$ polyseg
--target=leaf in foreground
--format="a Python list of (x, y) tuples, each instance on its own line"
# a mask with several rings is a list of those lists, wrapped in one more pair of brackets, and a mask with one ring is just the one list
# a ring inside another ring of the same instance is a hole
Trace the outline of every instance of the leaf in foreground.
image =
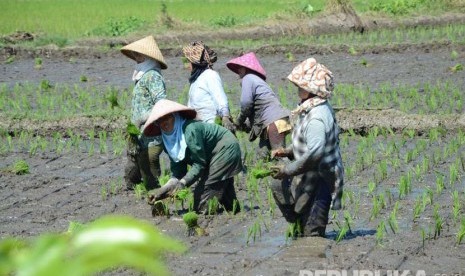
[(24, 245), (24, 241), (13, 239), (3, 240), (0, 244), (0, 273), (4, 274), (25, 275), (92, 275), (105, 270), (120, 267), (129, 267), (155, 275), (166, 275), (170, 274), (162, 261), (163, 255), (167, 252), (175, 252), (179, 253), (185, 251), (184, 245), (163, 235), (151, 224), (130, 217), (118, 216), (107, 216), (93, 222), (78, 231), (65, 234), (44, 234), (40, 236), (32, 243)]

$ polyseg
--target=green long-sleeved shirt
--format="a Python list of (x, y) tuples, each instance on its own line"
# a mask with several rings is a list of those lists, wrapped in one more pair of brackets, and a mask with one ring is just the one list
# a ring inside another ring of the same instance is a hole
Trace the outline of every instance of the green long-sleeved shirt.
[[(186, 181), (188, 187), (201, 178), (207, 185), (230, 178), (240, 172), (242, 168), (240, 147), (238, 141), (230, 131), (216, 124), (211, 124), (193, 120), (187, 120), (183, 127), (187, 147), (184, 160), (175, 163), (170, 157), (172, 176)], [(187, 170), (187, 165), (191, 165), (191, 169)]]

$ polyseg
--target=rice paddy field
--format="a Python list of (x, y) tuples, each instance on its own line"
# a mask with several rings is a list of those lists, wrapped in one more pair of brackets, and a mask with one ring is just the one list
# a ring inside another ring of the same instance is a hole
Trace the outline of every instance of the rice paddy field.
[[(254, 50), (268, 74), (268, 81), (288, 109), (297, 105), (297, 91), (285, 78), (297, 63), (311, 56), (327, 66), (335, 75), (337, 87), (331, 100), (341, 129), (340, 143), (345, 169), (344, 209), (331, 212), (325, 238), (288, 238), (292, 228), (285, 222), (270, 193), (270, 178), (254, 179), (252, 170), (266, 165), (255, 155), (258, 144), (248, 142), (247, 133), (237, 133), (247, 170), (236, 178), (236, 186), (241, 212), (235, 215), (227, 213), (199, 215), (199, 224), (204, 233), (190, 235), (182, 217), (189, 209), (189, 196), (168, 201), (162, 214), (154, 216), (147, 202), (147, 192), (141, 188), (126, 191), (123, 176), (126, 153), (125, 127), (128, 119), (132, 86), (131, 77), (134, 64), (118, 52), (118, 47), (98, 48), (41, 48), (36, 45), (3, 45), (0, 71), (0, 238), (14, 237), (32, 239), (46, 233), (65, 233), (73, 223), (85, 224), (107, 215), (127, 215), (149, 223), (166, 235), (183, 243), (187, 249), (183, 254), (167, 254), (163, 260), (171, 275), (316, 275), (316, 270), (349, 275), (373, 275), (465, 275), (465, 119), (464, 115), (465, 81), (463, 67), (465, 56), (463, 21), (460, 15), (437, 18), (431, 15), (430, 19), (415, 27), (393, 25), (360, 33), (329, 33), (313, 36), (270, 37), (257, 40), (215, 38), (214, 33), (206, 40), (220, 55), (213, 68), (221, 74), (233, 114), (238, 115), (240, 88), (238, 77), (226, 68), (225, 63), (242, 51)], [(168, 65), (164, 73), (170, 99), (186, 104), (189, 72), (185, 68), (177, 47), (185, 40), (170, 45), (171, 37), (160, 35), (161, 47)], [(125, 266), (104, 271), (102, 275), (146, 275), (136, 270)], [(182, 3), (189, 5), (190, 1), (166, 1), (169, 13)], [(13, 3), (25, 6), (28, 1), (4, 1), (0, 3), (13, 11)], [(163, 180), (169, 176), (167, 155), (163, 154)], [(270, 10), (282, 9), (283, 1), (270, 1)], [(356, 7), (368, 3), (353, 1)], [(48, 1), (29, 1), (38, 5)], [(7, 34), (14, 30), (3, 29), (2, 33)], [(286, 3), (286, 7), (303, 3)], [(317, 10), (325, 5), (313, 4)], [(257, 1), (261, 9), (267, 5)], [(63, 0), (64, 5), (76, 2)], [(242, 18), (238, 8), (236, 18)], [(140, 5), (153, 3), (143, 0)], [(220, 1), (209, 1), (213, 6)]]

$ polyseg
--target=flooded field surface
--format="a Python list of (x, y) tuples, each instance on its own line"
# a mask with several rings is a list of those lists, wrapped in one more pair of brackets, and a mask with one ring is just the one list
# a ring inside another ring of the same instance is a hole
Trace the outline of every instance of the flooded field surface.
[[(190, 248), (184, 255), (167, 255), (166, 262), (173, 275), (297, 275), (318, 270), (347, 270), (349, 276), (359, 270), (380, 271), (381, 275), (409, 270), (411, 275), (423, 270), (428, 275), (465, 275), (465, 240), (459, 243), (459, 235), (465, 228), (464, 215), (465, 195), (465, 133), (453, 126), (461, 123), (461, 110), (453, 112), (458, 124), (429, 125), (432, 119), (421, 120), (422, 116), (440, 116), (436, 114), (416, 114), (424, 126), (420, 132), (414, 131), (416, 124), (401, 125), (405, 115), (373, 116), (383, 113), (375, 108), (355, 120), (350, 110), (340, 110), (337, 115), (342, 130), (341, 149), (346, 171), (344, 210), (332, 211), (326, 238), (286, 239), (287, 224), (269, 195), (267, 179), (259, 181), (253, 188), (246, 173), (238, 176), (236, 190), (244, 208), (236, 215), (225, 213), (213, 216), (200, 216), (200, 224), (207, 232), (202, 236), (189, 236), (182, 220), (183, 206), (175, 202), (170, 204), (171, 216), (152, 217), (151, 210), (144, 197), (123, 189), (123, 172), (126, 159), (125, 148), (98, 137), (91, 141), (84, 139), (72, 144), (68, 135), (56, 140), (49, 131), (48, 143), (62, 143), (61, 147), (31, 152), (31, 137), (14, 136), (9, 140), (2, 137), (3, 149), (10, 143), (14, 145), (2, 154), (0, 160), (0, 237), (12, 236), (31, 237), (46, 232), (64, 232), (71, 221), (86, 223), (106, 214), (127, 214), (150, 222), (164, 233), (183, 242)], [(415, 85), (424, 86), (450, 82), (462, 93), (465, 89), (463, 72), (452, 73), (447, 69), (457, 63), (465, 63), (463, 55), (453, 62), (449, 57), (452, 49), (446, 46), (439, 49), (416, 48), (395, 52), (368, 53), (362, 56), (371, 66), (360, 66), (361, 57), (343, 53), (330, 53), (318, 55), (297, 55), (292, 63), (282, 54), (262, 54), (260, 58), (272, 87), (288, 87), (286, 76), (297, 62), (312, 56), (332, 70), (338, 85), (360, 85), (372, 91), (381, 91), (381, 84), (389, 83), (392, 87)], [(133, 64), (122, 56), (109, 55), (96, 58), (77, 58), (71, 63), (68, 58), (44, 58), (42, 68), (34, 70), (34, 58), (23, 57), (10, 64), (0, 64), (0, 82), (9, 87), (27, 83), (37, 85), (45, 78), (52, 83), (97, 87), (95, 94), (110, 86), (122, 89), (130, 87)], [(176, 99), (187, 87), (188, 73), (178, 56), (166, 56), (168, 67), (164, 72), (170, 99)], [(214, 67), (222, 76), (226, 89), (238, 91), (239, 79), (224, 66), (234, 56), (220, 56)], [(18, 160), (25, 160), (30, 166), (30, 174), (16, 175), (4, 170)], [(243, 151), (252, 154), (256, 145), (248, 143), (244, 134), (240, 139)], [(139, 272), (119, 268), (108, 275), (139, 275)], [(17, 121), (2, 122), (2, 127), (9, 131), (17, 130)], [(239, 93), (228, 93), (230, 105), (238, 107)], [(297, 94), (289, 93), (287, 106), (292, 107), (297, 99)], [(404, 113), (415, 114), (419, 107), (414, 105)], [(49, 126), (39, 124), (31, 127), (38, 131)], [(398, 125), (395, 129), (382, 128), (386, 123)], [(85, 134), (87, 130), (81, 123), (76, 123)], [(344, 238), (340, 236), (342, 228), (348, 231)], [(78, 79), (84, 75), (89, 79), (84, 83)], [(365, 103), (358, 108), (369, 110)], [(403, 109), (394, 104), (392, 109)], [(164, 155), (164, 165), (169, 163)]]

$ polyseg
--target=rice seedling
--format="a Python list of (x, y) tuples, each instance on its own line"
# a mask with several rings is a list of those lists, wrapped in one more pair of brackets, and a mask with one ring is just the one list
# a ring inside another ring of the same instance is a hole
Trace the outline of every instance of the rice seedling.
[(286, 242), (290, 239), (294, 239), (302, 235), (302, 230), (300, 220), (297, 220), (297, 221), (293, 223), (289, 223), (285, 233)]
[(397, 211), (399, 207), (399, 202), (396, 202), (392, 211), (391, 212), (389, 216), (388, 223), (390, 227), (390, 228), (395, 235), (397, 233), (399, 228), (397, 218)]
[(134, 188), (135, 195), (138, 200), (140, 200), (146, 197), (147, 195), (147, 191), (145, 183), (142, 182), (135, 185)]
[(426, 232), (424, 228), (422, 228), (420, 229), (420, 233), (422, 240), (422, 248), (424, 251), (425, 246), (426, 236)]
[(118, 101), (118, 91), (115, 89), (111, 89), (109, 93), (109, 94), (106, 99), (110, 103), (110, 107), (112, 110), (116, 107), (120, 107), (120, 105)]
[(401, 162), (399, 158), (397, 157), (395, 157), (390, 160), (391, 164), (391, 166), (394, 168), (392, 169), (396, 169), (400, 167)]
[(217, 214), (219, 207), (219, 202), (217, 197), (216, 196), (208, 200), (207, 205), (207, 214), (209, 215), (213, 215)]
[(455, 224), (458, 220), (461, 213), (461, 203), (459, 197), (458, 191), (456, 190), (452, 193), (453, 211), (453, 220)]
[(370, 66), (369, 65), (369, 64), (365, 58), (362, 58), (359, 63), (363, 66), (366, 67)]
[(445, 176), (440, 173), (436, 173), (436, 194), (440, 195), (445, 188), (445, 184), (444, 182)]
[(109, 191), (111, 195), (116, 195), (121, 189), (123, 184), (123, 180), (122, 177), (120, 177), (114, 180), (110, 181), (110, 187)]
[(458, 231), (456, 236), (457, 244), (461, 244), (462, 241), (465, 236), (465, 217), (463, 220), (462, 218), (461, 225), (459, 231)]
[(385, 235), (387, 232), (387, 231), (384, 219), (378, 224), (376, 231), (376, 242), (378, 246), (382, 246)]
[(369, 194), (372, 194), (376, 188), (376, 183), (374, 181), (370, 181), (368, 184), (368, 190)]
[(262, 169), (260, 165), (260, 168), (258, 167), (253, 168), (251, 171), (252, 177), (256, 179), (261, 179), (266, 177), (271, 176), (272, 172), (270, 169), (263, 168)]
[(232, 214), (237, 214), (241, 209), (239, 201), (236, 199), (234, 199), (233, 202), (232, 210)]
[(9, 171), (17, 175), (21, 175), (28, 174), (30, 169), (29, 166), (29, 164), (24, 160), (17, 160), (9, 169)]
[(410, 193), (411, 189), (411, 175), (408, 171), (406, 175), (402, 175), (399, 182), (399, 199), (403, 198), (405, 196)]
[(295, 58), (292, 52), (287, 52), (285, 55), (287, 60), (290, 62), (296, 61), (295, 60)]
[(335, 243), (339, 243), (342, 239), (343, 240), (345, 236), (346, 236), (348, 232), (349, 234), (349, 228), (344, 224), (339, 230), (339, 231), (335, 240), (337, 242)]
[(100, 188), (100, 193), (102, 201), (106, 200), (108, 197), (108, 190), (106, 186), (107, 185), (102, 185), (101, 190)]
[(429, 171), (430, 167), (430, 161), (428, 157), (426, 156), (424, 156), (422, 160), (422, 162), (421, 169), (422, 173), (427, 173)]
[(87, 82), (88, 80), (88, 79), (85, 75), (81, 75), (80, 77), (80, 81), (83, 82)]
[(432, 189), (428, 187), (426, 187), (425, 192), (427, 196), (424, 197), (424, 201), (426, 202), (427, 200), (431, 206), (433, 203), (434, 197), (434, 193)]
[(463, 69), (463, 65), (459, 63), (451, 67), (449, 67), (449, 70), (454, 73), (459, 72), (457, 71), (462, 71)]
[(46, 91), (52, 88), (53, 87), (49, 80), (43, 79), (42, 81), (41, 79), (40, 86), (39, 86), (42, 90)]
[(349, 49), (349, 54), (354, 56), (359, 54), (358, 53), (358, 52), (352, 45)]
[(9, 56), (5, 61), (5, 64), (10, 64), (14, 62), (15, 61), (15, 57), (17, 56), (14, 55)]
[(182, 218), (188, 229), (188, 236), (190, 236), (194, 235), (194, 233), (199, 235), (200, 234), (204, 231), (196, 229), (200, 228), (198, 224), (198, 216), (196, 212), (189, 212), (185, 214), (184, 214)]
[(424, 210), (424, 205), (421, 196), (418, 196), (415, 201), (413, 209), (413, 221), (414, 221), (419, 218), (421, 214)]
[(388, 167), (387, 161), (388, 160), (384, 159), (378, 164), (378, 167), (377, 167), (381, 180), (383, 180), (387, 178), (387, 165)]
[(457, 51), (453, 50), (452, 51), (450, 54), (450, 58), (453, 60), (456, 60), (458, 57), (459, 56)]
[(193, 195), (190, 188), (179, 189), (175, 194), (174, 197), (175, 200), (181, 203), (181, 208), (184, 209), (184, 203), (190, 196), (194, 196)]
[(36, 69), (40, 69), (42, 68), (42, 64), (43, 64), (42, 58), (37, 57), (37, 58), (34, 59), (34, 68)]
[(454, 162), (449, 168), (449, 183), (452, 188), (454, 187), (455, 183), (458, 179), (458, 166)]
[(267, 190), (267, 200), (270, 207), (269, 210), (269, 214), (270, 212), (271, 217), (273, 217), (276, 209), (277, 205), (274, 199), (271, 188), (268, 185)]
[(106, 131), (103, 131), (99, 132), (99, 151), (102, 155), (103, 154), (107, 153), (108, 149), (107, 140), (107, 133)]
[(151, 212), (153, 217), (158, 216), (165, 216), (169, 217), (170, 213), (169, 207), (167, 203), (165, 201), (161, 200), (156, 200), (151, 207)]
[(262, 232), (260, 219), (256, 219), (252, 225), (248, 228), (247, 239), (246, 244), (249, 244), (251, 237), (254, 243), (256, 240), (256, 239), (261, 238), (261, 236)]
[(434, 233), (434, 239), (435, 239), (440, 236), (444, 223), (444, 221), (441, 216), (440, 217), (439, 210), (440, 206), (436, 204), (434, 207), (433, 215), (434, 219), (435, 226)]
[(381, 204), (382, 204), (379, 200), (377, 196), (374, 196), (372, 200), (372, 210), (370, 218), (370, 220), (376, 219), (379, 214), (382, 208)]

